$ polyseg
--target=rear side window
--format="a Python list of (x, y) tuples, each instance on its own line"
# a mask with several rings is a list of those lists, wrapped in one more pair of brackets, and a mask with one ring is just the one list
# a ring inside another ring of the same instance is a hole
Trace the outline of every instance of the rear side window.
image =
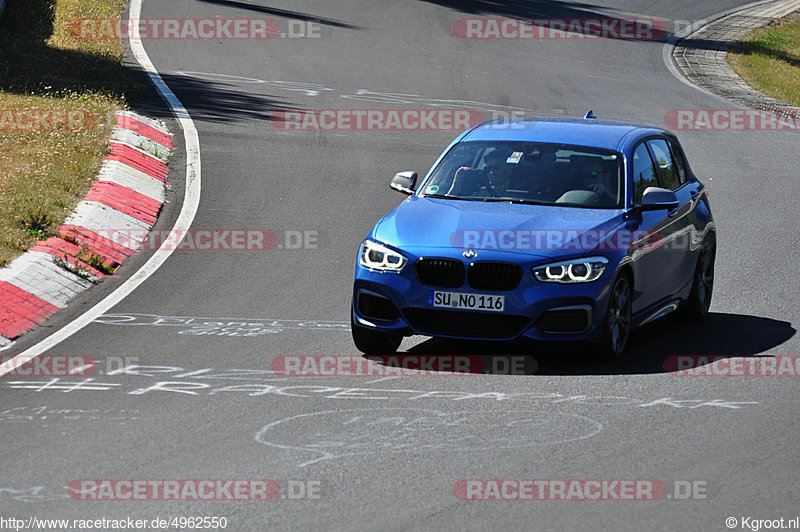
[(676, 169), (677, 169), (681, 185), (687, 182), (687, 178), (686, 173), (685, 164), (680, 147), (679, 147), (675, 141), (671, 140), (669, 143)]
[(654, 165), (649, 152), (645, 144), (641, 143), (634, 151), (632, 168), (633, 172), (634, 198), (634, 205), (641, 203), (642, 196), (645, 189), (659, 186)]
[(655, 162), (659, 170), (661, 187), (670, 190), (675, 190), (681, 185), (679, 173), (674, 162), (666, 140), (662, 139), (654, 139), (646, 141), (650, 148)]

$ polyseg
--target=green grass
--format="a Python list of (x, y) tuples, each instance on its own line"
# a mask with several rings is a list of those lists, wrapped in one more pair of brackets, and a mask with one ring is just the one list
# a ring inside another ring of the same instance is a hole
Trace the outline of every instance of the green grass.
[(112, 274), (117, 269), (103, 262), (103, 258), (98, 254), (94, 253), (87, 259), (85, 259), (85, 262), (99, 271), (105, 274)]
[(127, 108), (127, 100), (137, 97), (139, 91), (122, 66), (123, 44), (116, 40), (81, 40), (73, 38), (67, 30), (69, 22), (83, 18), (111, 18), (120, 16), (126, 0), (26, 0), (9, 2), (0, 21), (0, 119), (11, 110), (84, 110), (91, 119), (84, 128), (71, 128), (65, 123), (53, 128), (23, 131), (3, 128), (0, 120), (0, 268), (40, 239), (55, 235), (59, 226), (92, 185), (107, 151), (107, 143), (113, 128), (116, 111)]
[(754, 88), (772, 97), (800, 106), (800, 10), (786, 17), (745, 35), (741, 41), (732, 46), (728, 54), (728, 61), (735, 72)]

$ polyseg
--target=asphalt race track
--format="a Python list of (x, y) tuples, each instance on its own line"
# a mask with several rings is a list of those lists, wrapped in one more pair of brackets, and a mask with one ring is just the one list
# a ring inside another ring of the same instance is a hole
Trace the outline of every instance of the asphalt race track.
[[(747, 2), (730, 0), (696, 2), (627, 0), (602, 4), (553, 1), (504, 2), (428, 0), (322, 2), (247, 0), (144, 0), (142, 18), (270, 18), (296, 36), (271, 39), (147, 40), (143, 44), (157, 70), (188, 110), (200, 135), (203, 189), (193, 229), (272, 231), (280, 244), (269, 250), (176, 251), (159, 270), (109, 313), (48, 351), (47, 355), (92, 357), (100, 363), (91, 378), (0, 377), (1, 507), (5, 516), (79, 519), (225, 516), (230, 530), (347, 529), (721, 530), (727, 520), (796, 518), (798, 457), (797, 379), (789, 377), (680, 377), (665, 373), (665, 359), (676, 354), (727, 357), (800, 355), (796, 213), (800, 197), (796, 181), (797, 132), (678, 131), (693, 169), (708, 187), (719, 234), (715, 293), (708, 322), (690, 326), (668, 317), (635, 333), (624, 360), (603, 364), (583, 349), (557, 350), (528, 345), (488, 346), (474, 343), (405, 339), (400, 351), (419, 354), (482, 355), (495, 370), (481, 375), (408, 377), (354, 376), (283, 377), (270, 372), (279, 356), (358, 355), (349, 334), (349, 306), (356, 249), (371, 225), (404, 198), (387, 187), (395, 171), (415, 170), (423, 175), (457, 131), (287, 131), (269, 118), (294, 109), (471, 109), (484, 112), (581, 117), (590, 107), (598, 117), (664, 125), (665, 114), (674, 109), (719, 109), (736, 107), (680, 82), (663, 64), (664, 39), (606, 39), (466, 40), (454, 36), (453, 23), (464, 17), (570, 18), (651, 17), (664, 20), (668, 38), (681, 21), (698, 21)], [(84, 500), (66, 488), (85, 479), (271, 479), (282, 493), (270, 501)], [(525, 501), (463, 500), (457, 496), (466, 479), (650, 479), (665, 489), (655, 500)], [(167, 121), (179, 146), (171, 162), (169, 202), (156, 227), (168, 231), (180, 211), (184, 188), (182, 130), (153, 91), (134, 110)], [(127, 263), (121, 278), (108, 280), (0, 355), (14, 355), (44, 339), (114, 290), (149, 257), (148, 251)], [(523, 374), (511, 375), (491, 355), (526, 358)], [(310, 28), (319, 38), (296, 37)]]

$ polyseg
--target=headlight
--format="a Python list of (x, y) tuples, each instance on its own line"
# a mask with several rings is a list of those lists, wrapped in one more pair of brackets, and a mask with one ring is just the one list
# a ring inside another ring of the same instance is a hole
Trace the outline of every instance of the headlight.
[(574, 283), (592, 282), (599, 278), (605, 270), (609, 261), (603, 257), (591, 257), (587, 258), (581, 258), (538, 266), (532, 268), (533, 275), (541, 282)]
[(360, 265), (367, 268), (376, 270), (397, 272), (401, 271), (408, 262), (406, 257), (399, 253), (371, 240), (365, 240), (362, 245), (359, 256), (359, 261)]

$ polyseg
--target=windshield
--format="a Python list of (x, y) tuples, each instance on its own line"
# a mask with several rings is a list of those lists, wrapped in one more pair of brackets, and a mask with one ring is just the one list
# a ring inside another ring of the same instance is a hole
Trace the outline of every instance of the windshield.
[(622, 157), (618, 152), (585, 147), (530, 142), (496, 141), (460, 142), (450, 150), (426, 183), (421, 195), (431, 197), (480, 201), (499, 201), (599, 208), (619, 208), (623, 205), (622, 168)]

